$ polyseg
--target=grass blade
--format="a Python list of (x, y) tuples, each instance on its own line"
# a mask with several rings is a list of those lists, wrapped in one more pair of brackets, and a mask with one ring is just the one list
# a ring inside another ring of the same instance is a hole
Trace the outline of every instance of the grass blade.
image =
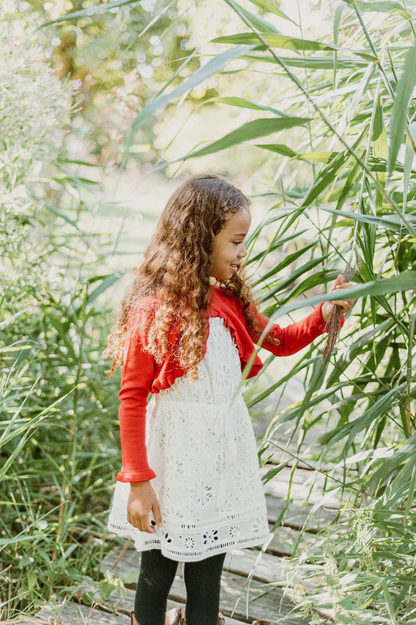
[(267, 118), (254, 120), (245, 124), (218, 140), (201, 149), (193, 151), (182, 157), (170, 162), (173, 163), (190, 158), (194, 158), (218, 152), (241, 143), (287, 129), (298, 126), (303, 126), (310, 120), (306, 118), (290, 117), (271, 119)]
[(250, 0), (252, 3), (268, 12), (274, 13), (276, 15), (282, 18), (290, 21), (296, 25), (299, 25), (288, 16), (280, 9), (278, 8), (272, 0)]
[(408, 108), (411, 97), (416, 84), (416, 42), (411, 49), (407, 52), (404, 69), (400, 78), (391, 116), (390, 131), (390, 146), (388, 164), (388, 172), (390, 176), (393, 171), (396, 163), (399, 150), (402, 143), (407, 121)]
[(165, 106), (174, 99), (193, 88), (222, 69), (228, 62), (239, 57), (248, 51), (253, 49), (255, 45), (249, 46), (240, 46), (217, 55), (213, 58), (204, 66), (192, 75), (180, 85), (167, 94), (155, 98), (148, 104), (144, 107), (136, 117), (128, 134), (125, 139), (125, 150), (121, 166), (124, 167), (127, 161), (129, 148), (133, 143), (135, 135), (146, 119), (157, 110)]
[(140, 0), (117, 0), (107, 4), (101, 4), (97, 6), (92, 7), (69, 13), (53, 20), (46, 21), (37, 28), (40, 29), (50, 25), (73, 19), (77, 19), (86, 16), (90, 17), (98, 13), (101, 14), (111, 9), (129, 4), (140, 4)]

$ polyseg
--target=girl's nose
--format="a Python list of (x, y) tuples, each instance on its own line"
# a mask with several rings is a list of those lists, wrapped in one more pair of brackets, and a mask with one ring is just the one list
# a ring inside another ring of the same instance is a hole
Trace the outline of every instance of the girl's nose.
[(245, 247), (244, 247), (242, 252), (240, 252), (238, 256), (242, 258), (244, 258), (248, 253)]

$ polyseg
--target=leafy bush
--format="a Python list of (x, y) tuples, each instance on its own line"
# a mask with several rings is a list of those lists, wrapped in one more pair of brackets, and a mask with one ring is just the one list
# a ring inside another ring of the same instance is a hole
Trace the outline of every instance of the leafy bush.
[(86, 182), (70, 174), (63, 143), (69, 128), (70, 115), (76, 104), (76, 85), (71, 81), (60, 81), (51, 69), (41, 42), (32, 34), (39, 21), (29, 14), (20, 14), (17, 3), (9, 2), (2, 6), (0, 37), (0, 109), (4, 129), (0, 157), (0, 235), (2, 250), (0, 261), (0, 296), (2, 307), (0, 326), (0, 371), (1, 387), (0, 422), (1, 484), (2, 513), (0, 523), (2, 575), (0, 595), (2, 606), (1, 618), (7, 618), (22, 610), (29, 610), (55, 593), (65, 592), (85, 574), (92, 574), (103, 548), (104, 516), (110, 501), (109, 485), (115, 472), (111, 459), (116, 453), (112, 429), (117, 380), (109, 380), (103, 373), (105, 366), (101, 356), (107, 330), (107, 310), (96, 299), (119, 276), (107, 277), (98, 273), (100, 262), (84, 267), (89, 241), (58, 208), (62, 188), (85, 186)]

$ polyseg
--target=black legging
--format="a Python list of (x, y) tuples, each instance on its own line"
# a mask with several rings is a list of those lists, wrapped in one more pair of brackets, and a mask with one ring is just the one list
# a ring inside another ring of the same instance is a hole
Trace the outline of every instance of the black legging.
[[(167, 601), (169, 592), (175, 578), (178, 562), (164, 556), (159, 548), (141, 552), (141, 563), (135, 599), (134, 613), (139, 625), (165, 625), (165, 613), (167, 609)], [(184, 569), (184, 580), (186, 588), (186, 604), (185, 613), (187, 625), (217, 625), (220, 599), (220, 585), (221, 575), (226, 553), (221, 553), (196, 562), (185, 562)]]

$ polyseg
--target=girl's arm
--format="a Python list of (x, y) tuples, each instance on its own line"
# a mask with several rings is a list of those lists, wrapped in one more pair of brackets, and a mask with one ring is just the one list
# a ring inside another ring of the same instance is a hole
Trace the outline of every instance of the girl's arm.
[[(311, 343), (316, 338), (329, 330), (324, 330), (326, 323), (322, 316), (321, 310), (324, 303), (322, 301), (310, 315), (299, 321), (295, 322), (282, 329), (277, 323), (272, 325), (268, 335), (278, 339), (280, 345), (273, 345), (267, 341), (267, 337), (263, 339), (261, 347), (271, 352), (276, 356), (289, 356), (299, 351)], [(264, 330), (269, 320), (266, 316), (259, 313), (256, 316), (257, 324)], [(261, 334), (254, 333), (247, 325), (247, 330), (253, 342), (257, 344)], [(341, 327), (344, 325), (345, 317), (343, 313), (341, 320)]]
[(156, 477), (156, 473), (148, 465), (145, 440), (146, 434), (146, 417), (147, 401), (155, 374), (155, 364), (153, 356), (143, 350), (144, 333), (138, 329), (133, 333), (130, 328), (127, 333), (124, 354), (124, 363), (122, 369), (121, 387), (118, 396), (121, 402), (119, 410), (120, 432), (122, 455), (122, 469), (116, 476), (116, 480), (123, 482), (138, 482), (147, 481)]

